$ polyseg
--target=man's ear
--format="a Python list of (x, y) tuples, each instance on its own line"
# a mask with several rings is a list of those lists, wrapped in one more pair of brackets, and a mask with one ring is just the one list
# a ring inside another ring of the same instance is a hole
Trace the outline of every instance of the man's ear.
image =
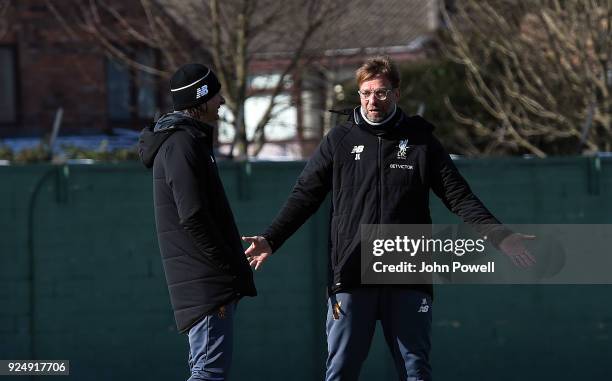
[(399, 88), (395, 88), (394, 90), (393, 88), (393, 92), (397, 100), (399, 100), (400, 96), (400, 90)]

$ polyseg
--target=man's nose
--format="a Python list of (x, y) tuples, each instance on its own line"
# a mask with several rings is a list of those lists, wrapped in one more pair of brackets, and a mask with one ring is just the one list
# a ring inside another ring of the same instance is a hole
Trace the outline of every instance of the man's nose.
[(221, 94), (220, 99), (220, 104), (222, 105), (226, 103), (225, 99)]
[(381, 102), (380, 101), (374, 94), (372, 94), (367, 98), (367, 102), (370, 104), (374, 104), (375, 105)]

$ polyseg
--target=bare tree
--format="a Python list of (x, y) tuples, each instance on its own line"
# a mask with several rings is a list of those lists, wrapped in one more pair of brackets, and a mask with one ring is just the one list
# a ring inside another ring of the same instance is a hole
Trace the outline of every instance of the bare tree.
[[(292, 1), (259, 0), (140, 0), (132, 13), (120, 8), (119, 1), (101, 0), (76, 1), (69, 6), (59, 6), (57, 2), (46, 0), (48, 6), (70, 35), (78, 39), (83, 32), (108, 54), (133, 68), (167, 78), (175, 68), (185, 62), (208, 60), (213, 64), (223, 88), (227, 107), (232, 114), (235, 137), (231, 152), (238, 158), (246, 158), (250, 142), (255, 144), (257, 153), (265, 141), (265, 127), (273, 117), (278, 96), (287, 90), (287, 82), (308, 58), (312, 42), (321, 43), (324, 27), (332, 22), (341, 7), (340, 3), (321, 0)], [(266, 94), (269, 101), (261, 119), (257, 122), (252, 142), (247, 139), (245, 116), (245, 101), (253, 94), (249, 92), (248, 80), (255, 59), (271, 61), (278, 76), (275, 84)], [(131, 45), (127, 42), (134, 42), (159, 51), (163, 58), (158, 66), (137, 61), (130, 53)]]
[(457, 120), (471, 127), (476, 135), (486, 138), (485, 153), (504, 151), (511, 153), (527, 153), (542, 157), (552, 154), (570, 154), (580, 152), (610, 151), (612, 147), (612, 5), (610, 0), (531, 0), (520, 2), (505, 0), (466, 0), (454, 3), (451, 12), (442, 5), (441, 12), (447, 26), (445, 46), (448, 56), (465, 66), (467, 86), (473, 96), (497, 123), (490, 124), (459, 113), (450, 100), (446, 99), (447, 104)]

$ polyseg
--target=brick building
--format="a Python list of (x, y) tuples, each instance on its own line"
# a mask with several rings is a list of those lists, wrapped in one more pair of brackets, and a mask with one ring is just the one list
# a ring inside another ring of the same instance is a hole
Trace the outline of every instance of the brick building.
[[(169, 111), (171, 107), (167, 94), (167, 78), (128, 65), (103, 49), (101, 41), (71, 24), (70, 12), (79, 12), (69, 8), (59, 9), (62, 3), (49, 0), (3, 0), (8, 5), (0, 13), (0, 76), (0, 138), (32, 136), (43, 136), (51, 131), (55, 114), (60, 107), (64, 110), (60, 134), (89, 134), (110, 133), (118, 127), (137, 130), (152, 120), (157, 113)], [(266, 127), (269, 152), (273, 155), (292, 146), (314, 146), (324, 133), (324, 114), (329, 105), (329, 99), (341, 91), (336, 84), (351, 78), (353, 71), (366, 55), (384, 53), (400, 61), (422, 57), (422, 44), (438, 27), (437, 0), (411, 1), (356, 0), (334, 25), (334, 32), (310, 48), (319, 52), (318, 68), (326, 67), (332, 76), (323, 75), (319, 69), (292, 73), (290, 85), (279, 98), (285, 110)], [(283, 58), (277, 52), (286, 50), (286, 46), (270, 45), (258, 52), (250, 66), (249, 97), (244, 112), (255, 116), (268, 96), (265, 86), (278, 75)], [(198, 36), (189, 35), (200, 18), (172, 11), (170, 0), (155, 0), (156, 4), (168, 14), (167, 21), (172, 27), (182, 29), (180, 35), (188, 41)], [(128, 59), (150, 66), (163, 66), (159, 53), (129, 38), (121, 43), (131, 48)], [(143, 17), (139, 2), (111, 0), (107, 2), (118, 12), (137, 21)], [(221, 131), (220, 143), (230, 144), (233, 132), (226, 125)], [(296, 150), (282, 155), (294, 158), (307, 155), (310, 150)], [(247, 118), (247, 133), (251, 125), (256, 117)], [(121, 30), (122, 26), (110, 24), (107, 29)], [(202, 61), (210, 64), (204, 51)], [(77, 2), (78, 6), (87, 6), (88, 2)]]
[[(55, 114), (59, 108), (63, 108), (62, 133), (90, 134), (111, 131), (113, 127), (141, 128), (142, 124), (152, 119), (156, 111), (164, 107), (164, 100), (159, 90), (159, 77), (129, 68), (105, 54), (89, 36), (71, 34), (57, 19), (45, 0), (24, 0), (12, 2), (7, 14), (8, 29), (0, 39), (0, 137), (17, 136), (42, 136), (50, 132)], [(155, 60), (155, 55), (150, 51), (142, 50), (140, 61)], [(129, 9), (135, 2), (117, 2), (119, 6)]]

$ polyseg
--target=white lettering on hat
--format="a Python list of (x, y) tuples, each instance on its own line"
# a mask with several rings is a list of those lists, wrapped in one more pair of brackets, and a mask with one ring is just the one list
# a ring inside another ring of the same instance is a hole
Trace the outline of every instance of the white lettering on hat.
[(196, 99), (198, 99), (208, 94), (208, 89), (207, 85), (203, 85), (202, 87), (198, 88), (197, 87), (196, 95)]

